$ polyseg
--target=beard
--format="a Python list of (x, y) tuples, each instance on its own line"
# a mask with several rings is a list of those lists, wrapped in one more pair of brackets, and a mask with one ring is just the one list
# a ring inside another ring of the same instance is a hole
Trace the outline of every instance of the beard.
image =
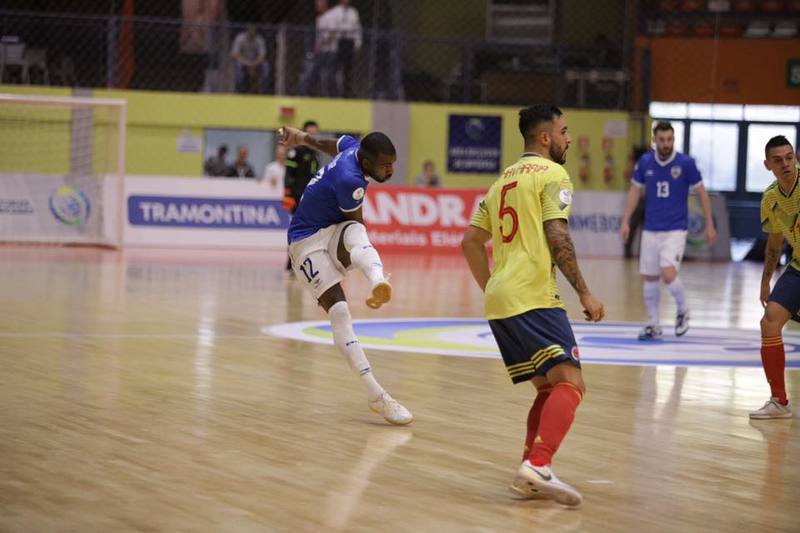
[(551, 145), (549, 149), (549, 155), (551, 160), (557, 163), (562, 165), (566, 163), (566, 153), (567, 147), (562, 150), (560, 148)]
[(666, 149), (668, 148), (660, 149), (662, 148), (657, 148), (657, 153), (660, 159), (664, 160), (668, 158), (673, 152), (674, 150), (674, 145), (673, 147)]

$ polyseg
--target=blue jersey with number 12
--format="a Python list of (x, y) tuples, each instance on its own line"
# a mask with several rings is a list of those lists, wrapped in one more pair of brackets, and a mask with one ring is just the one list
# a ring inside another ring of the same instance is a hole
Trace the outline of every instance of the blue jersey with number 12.
[(657, 231), (688, 230), (688, 193), (703, 182), (694, 160), (690, 156), (677, 152), (665, 161), (660, 161), (652, 150), (641, 157), (635, 167), (632, 180), (633, 186), (645, 187), (645, 213), (644, 230)]
[(309, 183), (292, 218), (288, 232), (288, 242), (290, 243), (304, 239), (324, 228), (345, 221), (345, 212), (352, 212), (361, 207), (368, 183), (356, 156), (361, 143), (353, 137), (344, 135), (337, 142), (338, 155), (327, 165), (319, 170), (315, 176)]

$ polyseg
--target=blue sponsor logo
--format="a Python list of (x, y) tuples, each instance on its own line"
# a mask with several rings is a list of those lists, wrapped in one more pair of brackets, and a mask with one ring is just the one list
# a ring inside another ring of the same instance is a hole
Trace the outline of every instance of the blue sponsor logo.
[(135, 195), (128, 198), (128, 215), (130, 224), (136, 226), (179, 227), (222, 229), (287, 229), (290, 221), (288, 213), (283, 209), (280, 200), (186, 197), (144, 196)]
[(585, 231), (595, 233), (618, 233), (620, 229), (622, 219), (621, 215), (613, 215), (605, 213), (592, 213), (590, 214), (574, 214), (569, 216), (569, 225), (571, 231)]
[(502, 116), (483, 116), (449, 115), (448, 142), (448, 171), (455, 173), (495, 174), (500, 172)]
[(91, 205), (88, 196), (80, 190), (70, 185), (62, 185), (50, 195), (49, 202), (49, 207), (55, 218), (65, 225), (75, 226), (79, 226), (85, 223), (89, 219)]

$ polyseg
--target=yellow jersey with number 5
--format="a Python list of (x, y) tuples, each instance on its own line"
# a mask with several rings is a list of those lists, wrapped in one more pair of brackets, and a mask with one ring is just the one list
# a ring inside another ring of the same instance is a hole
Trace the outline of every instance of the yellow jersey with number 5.
[(531, 153), (526, 153), (514, 164), (506, 169), (501, 176), (491, 187), (472, 218), (471, 224), (492, 234), (494, 268), (485, 291), (485, 312), (488, 320), (506, 318), (534, 309), (564, 307), (557, 288), (555, 268), (544, 231), (544, 222), (555, 219), (568, 219), (572, 200), (573, 185), (566, 170), (559, 164)]

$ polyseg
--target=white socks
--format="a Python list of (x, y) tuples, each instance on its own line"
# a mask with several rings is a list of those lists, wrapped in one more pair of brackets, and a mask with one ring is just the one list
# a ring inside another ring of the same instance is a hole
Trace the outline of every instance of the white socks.
[(660, 285), (660, 281), (644, 281), (644, 287), (643, 291), (644, 295), (644, 301), (646, 305), (648, 317), (648, 325), (658, 326), (659, 322)]
[(350, 254), (351, 263), (360, 270), (361, 270), (373, 286), (380, 282), (385, 280), (382, 263), (380, 257), (375, 249), (370, 242), (364, 225), (359, 223), (355, 223), (347, 226), (344, 231), (344, 235), (343, 239), (345, 248)]
[(383, 394), (384, 390), (373, 376), (370, 365), (353, 330), (351, 315), (346, 301), (338, 301), (328, 311), (329, 319), (331, 323), (334, 342), (340, 353), (346, 357), (351, 368), (359, 374), (367, 389), (369, 400), (375, 400)]
[(679, 277), (676, 277), (673, 282), (667, 285), (667, 288), (675, 300), (677, 307), (679, 313), (685, 313), (688, 309), (686, 302), (685, 292), (683, 284)]

